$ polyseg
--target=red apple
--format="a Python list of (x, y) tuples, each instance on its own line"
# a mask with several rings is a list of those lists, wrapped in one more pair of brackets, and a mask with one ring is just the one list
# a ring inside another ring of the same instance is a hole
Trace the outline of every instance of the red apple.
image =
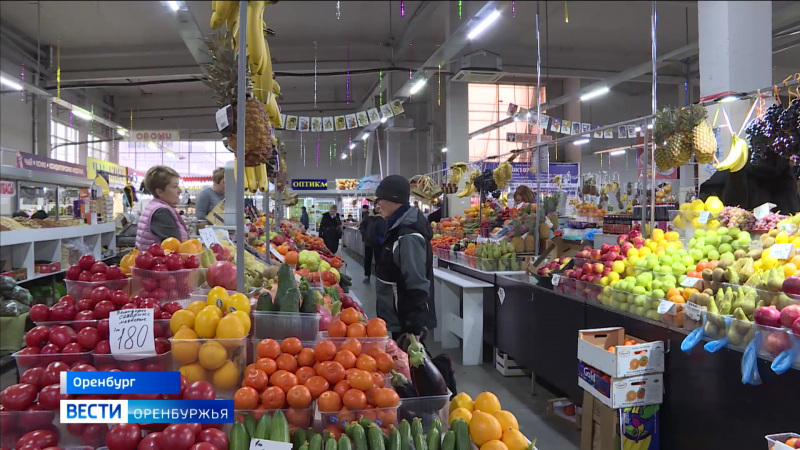
[(601, 251), (597, 249), (593, 249), (590, 253), (590, 257), (592, 260), (599, 261), (601, 257)]
[(780, 327), (780, 313), (775, 306), (769, 305), (771, 306), (764, 306), (760, 307), (755, 311), (754, 316), (754, 321), (758, 324), (766, 326), (775, 327)]
[(639, 237), (634, 238), (632, 239), (632, 243), (636, 249), (640, 248), (645, 245), (645, 239), (639, 236)]
[(610, 251), (611, 247), (611, 245), (607, 243), (603, 243), (605, 244), (602, 244), (600, 249), (601, 253), (606, 253)]
[(618, 235), (617, 242), (620, 246), (627, 242), (629, 238), (629, 235), (625, 234)]
[(791, 343), (788, 334), (782, 331), (769, 332), (764, 342), (764, 348), (771, 356), (776, 356), (791, 347)]
[(800, 318), (798, 318), (793, 324), (791, 329), (794, 334), (800, 338)]
[(787, 278), (783, 281), (782, 288), (783, 292), (788, 295), (800, 295), (800, 276), (795, 275)]

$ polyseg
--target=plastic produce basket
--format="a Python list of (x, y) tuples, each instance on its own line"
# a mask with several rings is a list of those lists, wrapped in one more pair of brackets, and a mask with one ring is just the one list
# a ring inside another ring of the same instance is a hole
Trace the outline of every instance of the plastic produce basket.
[[(215, 389), (218, 398), (232, 398), (234, 392), (240, 385), (247, 360), (246, 347), (246, 338), (236, 339), (178, 339), (170, 338), (171, 345), (172, 369), (179, 371), (187, 378), (189, 382), (204, 380), (209, 381)], [(221, 353), (220, 346), (225, 353)]]
[(93, 354), (94, 364), (98, 371), (106, 371), (116, 369), (127, 372), (136, 371), (167, 371), (172, 369), (172, 359), (171, 352), (169, 351), (162, 354), (156, 355), (140, 355), (130, 354), (126, 356), (124, 360), (117, 357), (111, 354)]
[(132, 274), (131, 289), (132, 295), (139, 295), (143, 297), (151, 297), (163, 302), (173, 300), (184, 299), (188, 298), (190, 294), (196, 290), (201, 283), (201, 277), (202, 273), (201, 269), (184, 269), (173, 271), (154, 271), (131, 267)]
[(315, 341), (319, 328), (320, 314), (314, 313), (293, 313), (254, 311), (252, 312), (253, 320), (253, 336), (258, 339), (270, 338), (280, 340), (290, 337), (296, 337), (302, 341)]
[(796, 433), (782, 433), (778, 434), (769, 435), (765, 436), (768, 442), (768, 450), (793, 450), (793, 447), (787, 446), (784, 442), (791, 438), (796, 438), (800, 439), (800, 434)]
[[(248, 362), (256, 362), (259, 358), (257, 354), (257, 345), (264, 339), (254, 338), (249, 338), (247, 342), (247, 348)], [(305, 348), (309, 348), (313, 349), (317, 341), (312, 340), (310, 341), (301, 341), (302, 347)], [(275, 339), (279, 343), (282, 341)], [(266, 339), (271, 339), (269, 338), (263, 338)]]
[(331, 424), (335, 425), (342, 430), (351, 422), (366, 418), (374, 422), (381, 427), (386, 427), (398, 424), (398, 407), (391, 407), (389, 408), (379, 408), (363, 410), (325, 412), (321, 411), (320, 413), (322, 420), (322, 427), (324, 428)]
[[(57, 411), (18, 411), (4, 410), (0, 412), (0, 446), (11, 449), (16, 448), (17, 440), (25, 433), (39, 429), (49, 429), (53, 425)], [(63, 439), (59, 439), (58, 444), (63, 443)]]
[(19, 375), (22, 375), (27, 369), (35, 367), (45, 367), (52, 362), (59, 361), (69, 364), (72, 367), (83, 363), (92, 364), (92, 351), (85, 351), (87, 352), (65, 354), (61, 353), (28, 355), (17, 352), (12, 355), (15, 359)]
[(784, 351), (791, 349), (792, 343), (788, 329), (771, 327), (763, 325), (754, 324), (756, 331), (759, 336), (759, 340), (756, 345), (759, 356), (772, 359)]
[(122, 279), (102, 281), (98, 282), (91, 282), (72, 280), (65, 280), (67, 294), (72, 296), (76, 301), (82, 299), (91, 297), (91, 292), (98, 287), (105, 287), (112, 291), (118, 290), (122, 290), (130, 295), (131, 291), (131, 278), (126, 278)]
[(443, 426), (444, 431), (448, 431), (448, 413), (450, 394), (445, 395), (411, 398), (405, 398), (400, 400), (400, 405), (398, 409), (398, 420), (406, 419), (410, 422), (416, 417), (422, 418), (423, 429), (426, 433), (430, 428), (432, 422), (435, 418), (439, 418)]
[(86, 327), (97, 328), (99, 320), (78, 320), (76, 321), (56, 321), (38, 322), (34, 322), (36, 326), (45, 326), (49, 328), (59, 325), (66, 325), (78, 332)]
[(246, 414), (252, 415), (257, 422), (263, 414), (273, 415), (277, 411), (281, 411), (285, 416), (290, 427), (297, 427), (303, 429), (310, 428), (313, 422), (315, 409), (313, 403), (309, 407), (300, 409), (296, 408), (283, 409), (279, 410), (265, 410), (261, 409), (251, 410), (235, 410), (234, 415), (234, 421), (243, 421)]

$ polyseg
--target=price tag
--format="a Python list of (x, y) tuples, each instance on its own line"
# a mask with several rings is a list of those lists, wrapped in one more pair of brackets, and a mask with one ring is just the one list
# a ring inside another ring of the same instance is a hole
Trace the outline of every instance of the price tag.
[(479, 236), (476, 240), (477, 243), (485, 244), (485, 243), (489, 242), (489, 239), (484, 237)]
[(221, 131), (229, 126), (228, 115), (228, 109), (230, 108), (230, 104), (216, 111), (215, 116), (217, 125), (219, 131)]
[(656, 311), (660, 314), (665, 314), (669, 312), (674, 305), (674, 302), (673, 302), (666, 300), (661, 300), (661, 301)]
[(708, 221), (710, 217), (710, 212), (708, 211), (701, 211), (698, 218), (698, 223), (704, 224), (708, 223)]
[(558, 286), (560, 282), (561, 278), (561, 275), (555, 274), (552, 277), (552, 285), (554, 286)]
[(759, 239), (754, 239), (750, 241), (749, 245), (749, 249), (752, 250), (763, 250), (763, 244), (761, 240)]
[(109, 316), (109, 341), (111, 354), (121, 360), (136, 360), (156, 355), (154, 343), (153, 316), (154, 309), (149, 308), (141, 309), (125, 309), (111, 312)]
[(263, 439), (251, 438), (250, 443), (249, 450), (292, 450), (292, 444), (282, 442)]
[(498, 290), (498, 295), (501, 305), (504, 303), (504, 300), (506, 296), (504, 288), (500, 287)]
[(200, 230), (199, 231), (200, 238), (205, 246), (209, 248), (214, 244), (218, 244), (219, 241), (213, 229), (209, 227), (207, 227)]
[(684, 310), (686, 317), (692, 320), (697, 321), (701, 320), (702, 312), (702, 307), (694, 303), (689, 302), (684, 305)]
[(757, 220), (759, 220), (767, 216), (770, 212), (771, 208), (777, 205), (767, 202), (759, 206), (754, 209), (754, 215)]
[(770, 249), (770, 256), (775, 257), (773, 258), (784, 260), (789, 258), (794, 244), (788, 243), (786, 244), (774, 244)]
[(702, 280), (701, 278), (691, 277), (687, 277), (679, 284), (684, 287), (694, 287), (697, 283), (698, 282)]
[(273, 257), (274, 257), (281, 262), (284, 262), (284, 255), (282, 255), (278, 252), (276, 248), (275, 248), (270, 245), (270, 251)]

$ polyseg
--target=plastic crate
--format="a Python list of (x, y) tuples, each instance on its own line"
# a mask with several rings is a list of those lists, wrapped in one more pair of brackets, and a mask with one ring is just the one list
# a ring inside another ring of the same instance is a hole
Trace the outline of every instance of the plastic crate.
[(36, 354), (30, 355), (17, 352), (12, 355), (15, 359), (19, 375), (21, 375), (30, 368), (37, 367), (45, 367), (52, 362), (59, 361), (64, 362), (73, 367), (78, 364), (84, 363), (88, 364), (92, 364), (92, 351), (85, 351), (87, 352), (65, 354), (61, 353), (49, 354)]
[(800, 439), (800, 434), (796, 433), (783, 433), (779, 434), (768, 435), (764, 437), (768, 440), (768, 450), (793, 450), (793, 447), (790, 447), (784, 444), (784, 442), (791, 438), (796, 438)]
[[(176, 339), (170, 337), (172, 361), (172, 369), (182, 372), (190, 382), (201, 380), (209, 381), (215, 389), (218, 398), (232, 398), (234, 392), (240, 385), (247, 360), (246, 343), (247, 338), (235, 339)], [(226, 352), (226, 360), (221, 368), (210, 369), (201, 365), (199, 361), (199, 354), (203, 346), (211, 341), (222, 345)], [(236, 370), (236, 376), (232, 378), (219, 378), (219, 371), (226, 368), (229, 360)]]
[(428, 432), (432, 422), (435, 418), (439, 418), (443, 426), (443, 430), (447, 431), (449, 427), (448, 424), (449, 404), (450, 394), (444, 395), (401, 399), (398, 411), (398, 420), (406, 419), (410, 422), (416, 417), (422, 418), (423, 431)]
[(156, 271), (148, 270), (132, 267), (131, 294), (155, 298), (160, 301), (165, 301), (183, 299), (188, 298), (191, 293), (197, 290), (198, 286), (204, 281), (201, 281), (202, 269), (184, 269), (173, 271)]
[(94, 366), (100, 371), (107, 371), (113, 369), (119, 369), (126, 372), (139, 371), (167, 371), (172, 369), (172, 361), (171, 352), (169, 351), (154, 356), (150, 355), (143, 355), (129, 354), (122, 358), (120, 358), (112, 354), (99, 354), (93, 353)]
[(386, 427), (398, 424), (398, 407), (392, 407), (388, 408), (379, 408), (363, 410), (324, 412), (320, 411), (322, 428), (332, 424), (343, 430), (350, 422), (359, 420), (365, 418), (371, 420), (381, 427)]
[(270, 338), (280, 340), (290, 337), (296, 337), (302, 341), (314, 341), (317, 337), (319, 330), (319, 326), (320, 314), (314, 313), (294, 313), (274, 312), (252, 311), (252, 322), (253, 336), (258, 339)]
[(122, 290), (131, 295), (131, 278), (124, 278), (124, 279), (100, 281), (98, 282), (91, 282), (72, 280), (65, 280), (67, 294), (72, 296), (76, 301), (85, 298), (90, 298), (93, 290), (98, 287), (107, 287), (110, 291)]
[[(18, 439), (27, 432), (39, 429), (48, 429), (54, 425), (56, 415), (56, 411), (18, 411), (4, 410), (0, 412), (0, 447), (12, 449), (17, 448), (16, 444)], [(62, 443), (62, 439), (59, 438), (57, 445)]]
[(262, 409), (250, 410), (234, 410), (234, 421), (243, 421), (246, 414), (250, 414), (257, 421), (265, 414), (271, 415), (280, 410), (285, 416), (290, 427), (297, 427), (303, 429), (310, 428), (313, 423), (315, 409), (313, 403), (307, 408), (300, 409), (294, 408), (275, 410), (266, 410)]

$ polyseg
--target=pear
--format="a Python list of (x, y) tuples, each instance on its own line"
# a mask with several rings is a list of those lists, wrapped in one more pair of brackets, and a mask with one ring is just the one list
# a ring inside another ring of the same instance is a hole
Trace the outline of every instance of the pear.
[(752, 316), (756, 308), (756, 294), (753, 292), (749, 292), (742, 301), (739, 306), (747, 316)]
[(786, 306), (792, 305), (796, 303), (796, 301), (790, 298), (786, 294), (782, 293), (773, 301), (773, 303), (779, 311), (783, 310)]
[(750, 276), (744, 284), (744, 286), (751, 287), (756, 287), (756, 288), (760, 285), (762, 276), (759, 274), (752, 274), (754, 275)]
[(767, 285), (767, 289), (772, 292), (781, 292), (783, 283), (785, 277), (783, 269), (773, 268), (770, 272), (770, 276)]
[(754, 263), (752, 258), (743, 258), (744, 263), (738, 272), (739, 278), (742, 283), (746, 282), (750, 277), (754, 275), (755, 270), (754, 267)]
[(736, 327), (732, 326), (728, 330), (727, 334), (728, 342), (731, 346), (741, 347), (742, 339), (742, 335), (737, 332)]
[(708, 312), (714, 314), (719, 314), (719, 310), (716, 303), (715, 299), (711, 298), (709, 298)]
[(737, 271), (730, 267), (726, 270), (725, 277), (727, 282), (731, 284), (737, 285), (740, 283), (739, 276), (737, 272)]
[(739, 334), (743, 335), (747, 333), (752, 327), (752, 326), (743, 310), (741, 308), (737, 308), (734, 312), (733, 317), (737, 320), (735, 323), (735, 327)]

